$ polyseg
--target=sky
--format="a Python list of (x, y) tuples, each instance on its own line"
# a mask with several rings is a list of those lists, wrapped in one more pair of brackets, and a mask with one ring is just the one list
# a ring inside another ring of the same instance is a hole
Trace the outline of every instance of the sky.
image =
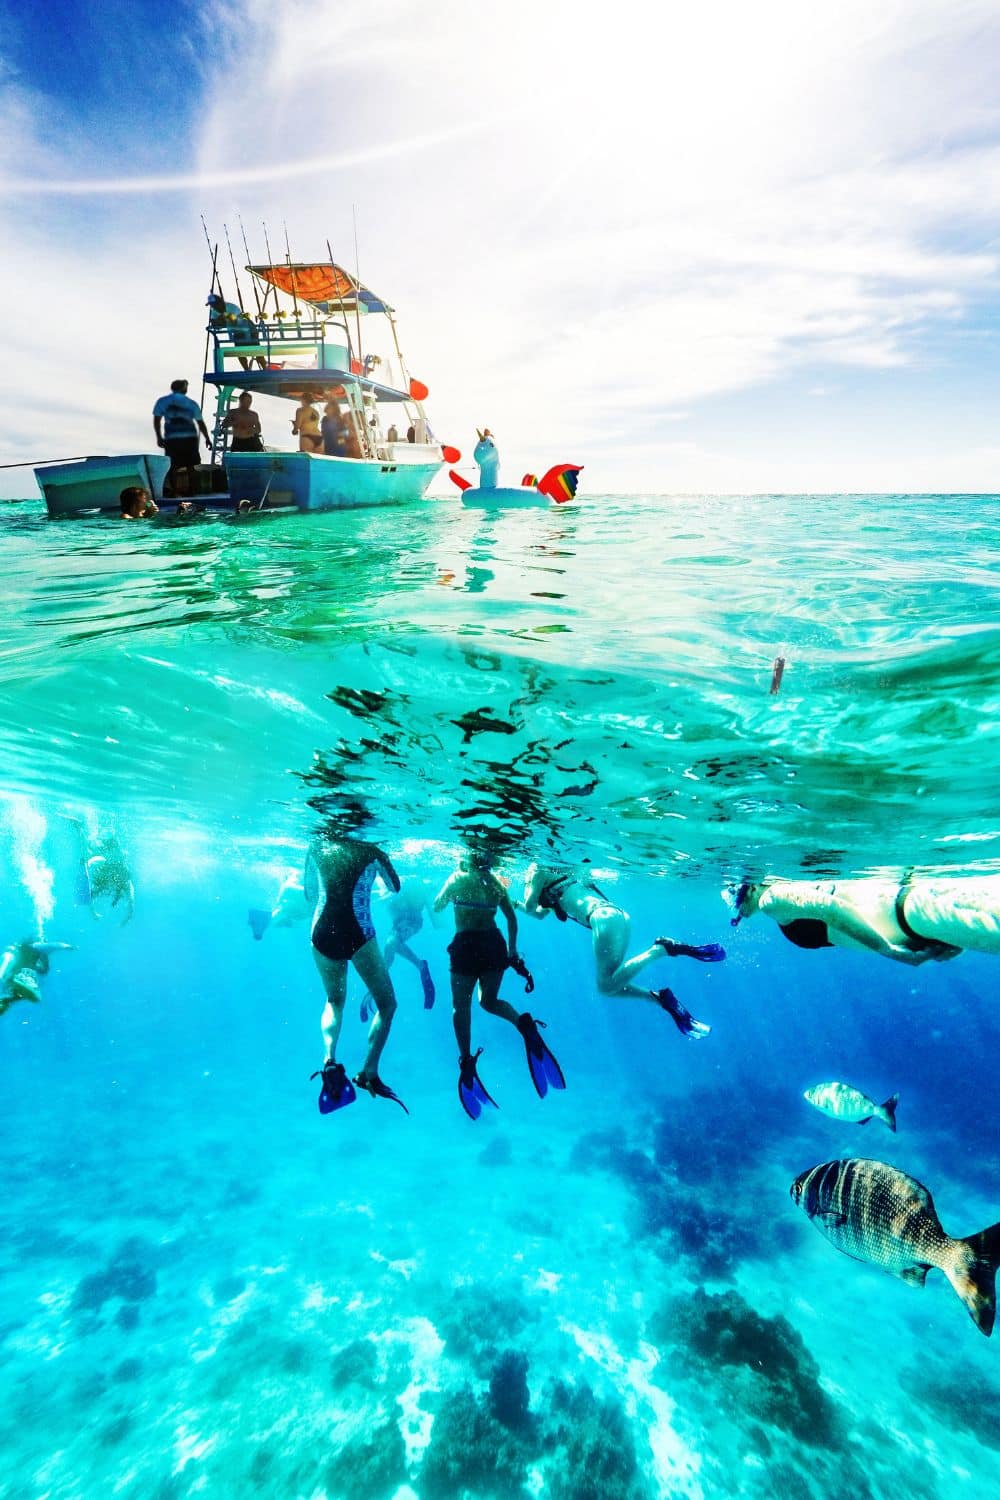
[[(280, 1), (48, 0), (43, 7), (0, 0), (0, 260), (6, 285), (0, 394), (0, 462), (150, 448), (152, 403), (178, 374), (200, 378), (211, 264), (199, 216), (222, 246), (223, 290), (234, 301), (222, 227), (228, 224), (242, 276), (241, 216), (256, 260), (288, 234), (293, 258), (353, 261), (356, 218), (361, 278), (396, 307), (407, 363), (430, 388), (428, 412), (437, 435), (471, 455), (476, 425), (493, 429), (508, 483), (560, 460), (583, 463), (585, 492), (1000, 491), (1000, 386), (995, 349), (1000, 277), (1000, 0), (754, 0), (613, 0), (509, 0), (495, 8), (460, 0)], [(0, 496), (31, 493), (30, 471), (0, 471)], [(284, 409), (269, 406), (264, 440), (283, 441)]]

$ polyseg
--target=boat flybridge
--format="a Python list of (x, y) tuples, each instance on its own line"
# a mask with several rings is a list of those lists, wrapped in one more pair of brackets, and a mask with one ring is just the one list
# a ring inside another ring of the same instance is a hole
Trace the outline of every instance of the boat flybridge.
[[(332, 260), (319, 263), (278, 263), (247, 266), (256, 286), (257, 316), (216, 299), (209, 326), (211, 350), (204, 383), (217, 391), (212, 436), (212, 465), (225, 467), (229, 503), (237, 508), (321, 510), (397, 503), (422, 497), (444, 462), (445, 453), (429, 428), (423, 404), (428, 389), (409, 375), (401, 354), (393, 309)], [(294, 450), (268, 446), (263, 452), (231, 451), (226, 418), (240, 392), (312, 404), (322, 410), (331, 402), (341, 431), (333, 452), (325, 451), (322, 439), (301, 429)], [(365, 353), (361, 320), (383, 316), (391, 335), (392, 351), (384, 354)]]

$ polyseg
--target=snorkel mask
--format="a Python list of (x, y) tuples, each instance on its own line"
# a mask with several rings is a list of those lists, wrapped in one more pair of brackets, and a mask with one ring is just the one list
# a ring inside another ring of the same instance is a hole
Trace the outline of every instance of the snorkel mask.
[(743, 918), (741, 908), (753, 888), (752, 882), (744, 879), (731, 896), (735, 914), (731, 919), (731, 927), (737, 927)]

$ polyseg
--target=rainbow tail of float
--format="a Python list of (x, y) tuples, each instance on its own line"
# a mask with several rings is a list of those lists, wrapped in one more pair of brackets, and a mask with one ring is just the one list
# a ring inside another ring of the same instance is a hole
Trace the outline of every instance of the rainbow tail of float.
[[(583, 466), (568, 464), (557, 464), (549, 469), (540, 480), (535, 481), (534, 487), (557, 504), (564, 504), (574, 498), (577, 492), (578, 478)], [(525, 481), (531, 480), (533, 476), (527, 475)]]

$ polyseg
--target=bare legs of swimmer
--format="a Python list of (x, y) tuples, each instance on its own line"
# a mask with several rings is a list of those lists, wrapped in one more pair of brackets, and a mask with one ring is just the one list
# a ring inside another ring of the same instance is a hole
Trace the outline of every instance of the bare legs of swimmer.
[[(452, 972), (451, 979), (453, 1006), (453, 1024), (461, 1058), (471, 1057), (471, 1000), (477, 982), (476, 977)], [(517, 1028), (519, 1013), (510, 1004), (499, 997), (499, 990), (504, 970), (484, 972), (479, 981), (480, 1007), (489, 1013), (508, 1021)]]
[(631, 923), (627, 914), (615, 908), (609, 907), (591, 914), (591, 927), (598, 991), (604, 995), (618, 995), (650, 1001), (669, 1013), (682, 1034), (693, 1039), (705, 1037), (711, 1028), (694, 1018), (680, 1002), (669, 988), (658, 990), (646, 989), (632, 983), (632, 979), (651, 963), (664, 957), (668, 950), (663, 942), (659, 941), (631, 959), (626, 959)]
[[(368, 1033), (368, 1049), (360, 1076), (366, 1079), (377, 1078), (379, 1060), (386, 1045), (397, 1005), (393, 986), (377, 943), (374, 937), (364, 944), (350, 960), (375, 1001), (376, 1011)], [(321, 1025), (328, 1061), (334, 1062), (342, 1024), (347, 984), (347, 960), (329, 960), (313, 948), (313, 956), (327, 995), (327, 1003), (322, 1014)]]

